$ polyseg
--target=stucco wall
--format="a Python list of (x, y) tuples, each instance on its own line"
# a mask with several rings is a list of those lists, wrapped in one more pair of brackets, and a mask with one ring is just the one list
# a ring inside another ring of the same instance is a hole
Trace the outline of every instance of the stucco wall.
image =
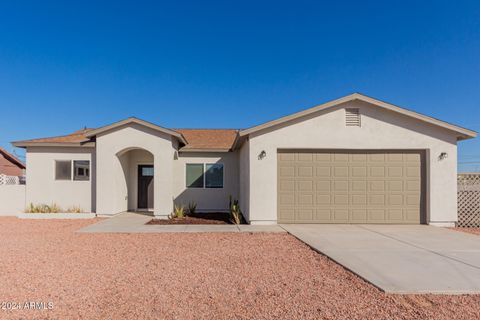
[(26, 193), (26, 185), (0, 185), (0, 216), (14, 216), (20, 213), (24, 212), (26, 205), (25, 199)]
[(239, 201), (240, 207), (244, 216), (247, 221), (249, 221), (250, 199), (250, 164), (249, 159), (250, 153), (249, 142), (247, 139), (243, 144), (238, 152), (239, 170)]
[[(427, 222), (451, 222), (457, 220), (457, 200), (456, 196), (457, 152), (456, 139), (453, 133), (447, 130), (362, 102), (355, 101), (282, 125), (255, 133), (250, 136), (249, 168), (250, 172), (250, 206), (249, 215), (252, 223), (276, 223), (277, 209), (277, 149), (427, 149)], [(345, 107), (351, 107), (360, 108), (361, 118), (361, 127), (345, 127)], [(448, 158), (441, 161), (437, 157), (443, 152), (448, 153)], [(263, 160), (259, 160), (258, 156), (263, 149), (267, 155)]]
[[(239, 194), (238, 188), (239, 182), (238, 156), (236, 152), (229, 152), (227, 153), (179, 153), (178, 160), (174, 160), (174, 194), (175, 202), (186, 205), (191, 201), (197, 202), (197, 210), (202, 211), (228, 211), (229, 195), (238, 200)], [(186, 188), (186, 163), (198, 163), (202, 164), (217, 163), (222, 163), (224, 166), (224, 188)]]
[[(50, 204), (55, 203), (64, 209), (74, 206), (79, 206), (84, 212), (91, 212), (95, 210), (95, 203), (92, 199), (92, 196), (95, 191), (93, 182), (95, 174), (94, 157), (94, 148), (62, 147), (28, 147), (26, 155), (26, 174), (27, 178), (26, 191), (26, 204)], [(91, 165), (90, 181), (59, 180), (55, 180), (55, 160), (89, 160)]]
[(136, 149), (143, 149), (149, 151), (154, 157), (154, 186), (155, 190), (154, 197), (154, 214), (158, 216), (166, 216), (171, 213), (173, 204), (173, 167), (174, 149), (171, 136), (136, 124), (129, 124), (98, 135), (96, 140), (97, 158), (97, 213), (101, 215), (111, 215), (128, 210), (128, 184), (131, 180), (123, 172), (129, 172), (130, 161), (121, 156), (126, 152)]

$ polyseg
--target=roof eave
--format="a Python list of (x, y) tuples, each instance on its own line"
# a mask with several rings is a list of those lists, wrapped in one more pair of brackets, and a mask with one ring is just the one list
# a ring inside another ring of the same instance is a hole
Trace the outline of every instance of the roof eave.
[(182, 148), (178, 150), (178, 151), (182, 153), (194, 153), (192, 152), (199, 153), (227, 153), (232, 151), (232, 149), (226, 148), (213, 148), (209, 149), (203, 148)]
[(35, 147), (95, 147), (95, 142), (90, 141), (84, 142), (41, 142), (21, 141), (18, 141), (10, 143), (14, 146), (20, 148)]

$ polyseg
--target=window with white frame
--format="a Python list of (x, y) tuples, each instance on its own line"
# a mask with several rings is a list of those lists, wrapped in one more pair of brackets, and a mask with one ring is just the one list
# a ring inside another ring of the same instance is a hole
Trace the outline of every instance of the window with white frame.
[(199, 164), (197, 163), (193, 164), (189, 163), (191, 164), (186, 164), (186, 188), (223, 188), (224, 182), (224, 165), (219, 163), (209, 164)]
[(55, 180), (71, 181), (72, 179), (76, 181), (88, 181), (90, 176), (90, 161), (86, 160), (55, 160)]
[(74, 166), (74, 180), (79, 180), (88, 181), (89, 179), (90, 170), (89, 165), (89, 161), (81, 160), (75, 160), (74, 162), (73, 160)]

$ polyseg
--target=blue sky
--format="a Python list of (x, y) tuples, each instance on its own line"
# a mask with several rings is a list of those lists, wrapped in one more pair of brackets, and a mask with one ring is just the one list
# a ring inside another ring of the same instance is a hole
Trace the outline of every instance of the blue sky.
[[(75, 1), (1, 1), (0, 6), (0, 106), (2, 117), (0, 145), (12, 151), (9, 141), (69, 133), (83, 127), (98, 127), (133, 115), (167, 127), (245, 128), (354, 92), (359, 92), (475, 130), (480, 131), (480, 1), (202, 1)], [(460, 165), (461, 170), (480, 170), (480, 142), (475, 139), (459, 144), (459, 162), (479, 162)]]

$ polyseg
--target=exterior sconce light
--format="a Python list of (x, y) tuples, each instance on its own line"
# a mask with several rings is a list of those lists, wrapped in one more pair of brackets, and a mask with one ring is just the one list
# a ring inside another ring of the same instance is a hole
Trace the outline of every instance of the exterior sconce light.
[(448, 154), (446, 152), (442, 152), (438, 157), (438, 160), (441, 161), (447, 158), (448, 158)]
[(258, 160), (263, 160), (266, 156), (266, 154), (265, 150), (262, 150), (258, 156)]
[(178, 151), (174, 151), (174, 158), (173, 156), (174, 160), (178, 160)]

